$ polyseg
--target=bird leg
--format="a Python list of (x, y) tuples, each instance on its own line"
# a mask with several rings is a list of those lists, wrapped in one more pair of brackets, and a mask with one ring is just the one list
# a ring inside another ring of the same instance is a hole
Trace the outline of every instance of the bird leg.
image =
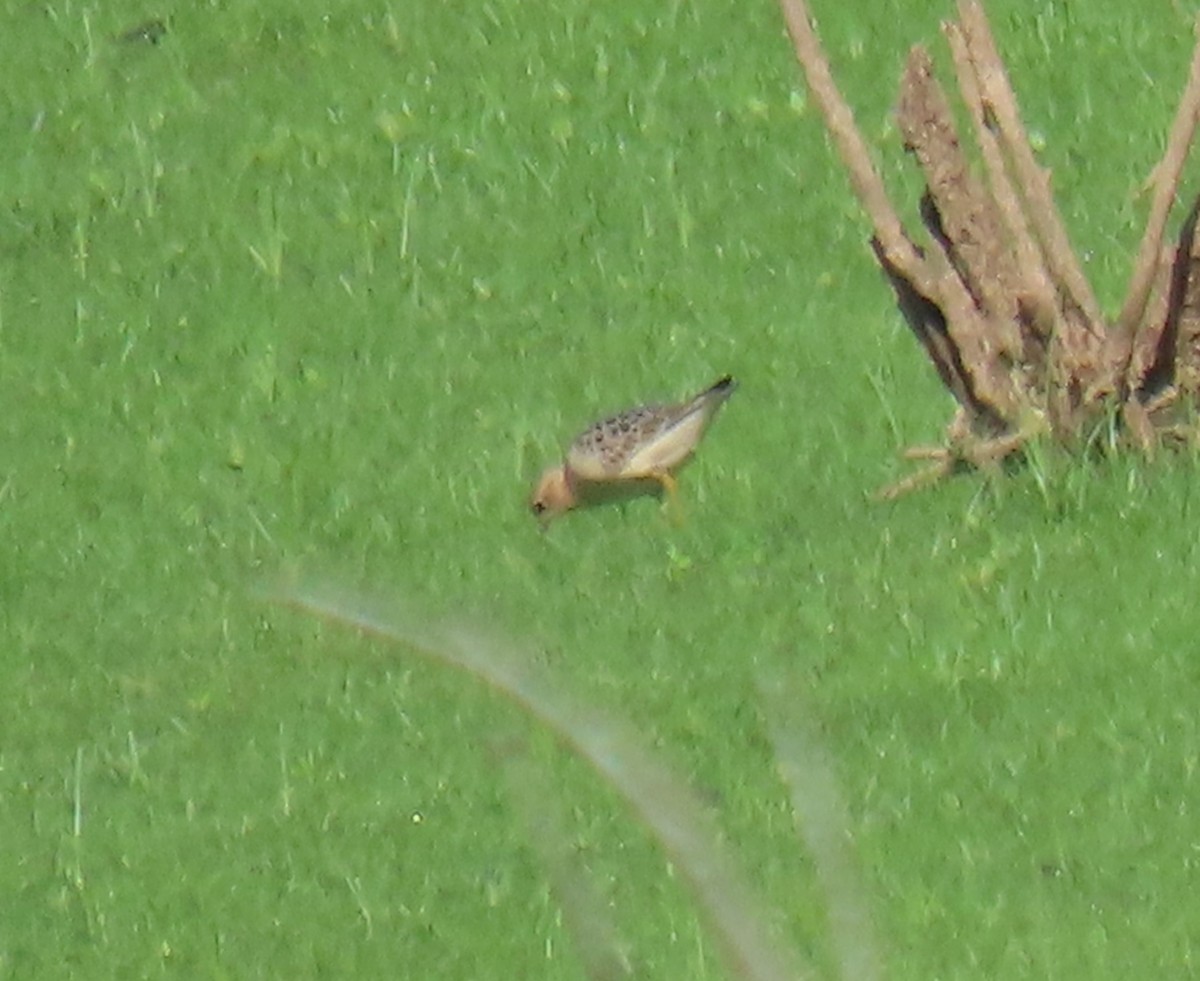
[(682, 513), (680, 509), (678, 494), (678, 484), (674, 477), (666, 471), (652, 474), (652, 478), (660, 484), (664, 492), (666, 509), (673, 520), (677, 523), (682, 523)]
[(678, 491), (678, 485), (676, 479), (669, 473), (664, 471), (652, 473), (651, 478), (660, 484), (668, 501), (675, 501)]

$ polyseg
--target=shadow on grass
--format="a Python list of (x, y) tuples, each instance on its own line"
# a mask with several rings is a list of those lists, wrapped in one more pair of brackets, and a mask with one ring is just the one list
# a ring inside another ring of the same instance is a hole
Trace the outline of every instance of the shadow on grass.
[[(714, 816), (693, 790), (651, 752), (625, 721), (599, 712), (573, 697), (544, 670), (492, 638), (458, 625), (431, 624), (363, 595), (310, 585), (282, 585), (269, 594), (272, 600), (403, 646), (429, 660), (460, 670), (503, 696), (552, 733), (621, 796), (681, 874), (731, 978), (768, 981), (816, 976), (796, 950), (769, 934), (767, 911), (722, 845)], [(812, 732), (791, 720), (802, 701), (780, 683), (761, 686), (778, 769), (791, 794), (794, 819), (815, 864), (828, 907), (828, 934), (842, 979), (880, 978), (881, 966), (866, 900), (849, 846), (849, 823), (831, 764)], [(540, 773), (519, 747), (507, 747), (499, 755), (509, 783), (510, 794), (530, 833), (589, 978), (608, 979), (628, 976), (632, 971), (612, 924), (586, 873), (578, 865)]]

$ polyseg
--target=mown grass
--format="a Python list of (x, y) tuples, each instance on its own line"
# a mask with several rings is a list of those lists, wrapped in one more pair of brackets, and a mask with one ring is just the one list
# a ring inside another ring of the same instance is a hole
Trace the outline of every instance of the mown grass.
[[(626, 716), (715, 806), (730, 847), (777, 917), (770, 927), (832, 972), (821, 894), (776, 773), (759, 689), (764, 676), (795, 684), (839, 771), (889, 978), (1182, 976), (1194, 969), (1196, 761), (1193, 460), (1072, 464), (1052, 457), (998, 485), (971, 477), (885, 507), (866, 496), (896, 473), (895, 449), (935, 437), (950, 409), (895, 312), (864, 245), (866, 230), (805, 95), (773, 5), (522, 4), (505, 0), (465, 13), (450, 5), (338, 5), (310, 13), (284, 3), (141, 6), (4, 3), (0, 160), (0, 511), (4, 713), (0, 734), (0, 972), (11, 975), (578, 977), (581, 969), (493, 757), (494, 746), (522, 737), (569, 809), (574, 847), (601, 886), (639, 977), (719, 977), (711, 945), (661, 854), (606, 788), (506, 705), (439, 668), (261, 601), (256, 588), (283, 570), (399, 595), (431, 617), (460, 616), (528, 644), (585, 701)], [(1189, 18), (1170, 6), (995, 4), (991, 19), (1102, 300), (1117, 305), (1147, 204), (1137, 193), (1158, 155), (1188, 60)], [(743, 383), (683, 480), (688, 521), (676, 528), (646, 499), (572, 516), (541, 536), (522, 509), (528, 481), (591, 416), (652, 395), (682, 395), (729, 370)], [(895, 188), (914, 187), (888, 115), (907, 44), (935, 40), (938, 9), (901, 3), (815, 5), (836, 71)], [(169, 26), (159, 44), (114, 39), (151, 16)]]

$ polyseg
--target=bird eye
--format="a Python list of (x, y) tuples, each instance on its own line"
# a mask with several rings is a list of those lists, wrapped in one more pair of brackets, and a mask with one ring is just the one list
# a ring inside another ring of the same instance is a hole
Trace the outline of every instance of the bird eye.
[(541, 515), (548, 508), (545, 502), (539, 499), (532, 502), (531, 507), (532, 510), (535, 515)]

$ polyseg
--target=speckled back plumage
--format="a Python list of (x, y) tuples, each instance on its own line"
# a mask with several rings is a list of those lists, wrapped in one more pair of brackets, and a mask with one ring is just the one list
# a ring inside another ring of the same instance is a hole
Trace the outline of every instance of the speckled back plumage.
[(577, 438), (569, 449), (571, 458), (585, 457), (598, 459), (605, 471), (614, 474), (619, 473), (625, 460), (630, 456), (635, 448), (651, 439), (669, 425), (672, 418), (671, 407), (663, 405), (646, 405), (622, 412), (595, 424)]
[(732, 377), (725, 376), (714, 385), (687, 401), (671, 405), (655, 404), (636, 407), (602, 420), (577, 437), (568, 450), (566, 464), (574, 476), (587, 480), (602, 480), (647, 475), (667, 470), (677, 465), (690, 454), (715, 412), (734, 389)]

